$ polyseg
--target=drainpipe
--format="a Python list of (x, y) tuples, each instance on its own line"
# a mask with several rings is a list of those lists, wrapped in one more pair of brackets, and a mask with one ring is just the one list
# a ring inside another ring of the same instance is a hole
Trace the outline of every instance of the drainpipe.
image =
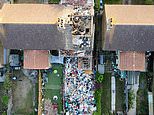
[(128, 88), (127, 87), (128, 81), (126, 77), (125, 82), (125, 89), (126, 93), (125, 91), (126, 95), (125, 101), (126, 105), (126, 112), (128, 112)]
[(5, 66), (7, 63), (7, 59), (8, 61), (7, 56), (7, 49), (4, 48), (3, 51), (4, 49), (3, 53), (4, 51), (3, 56), (3, 61), (5, 62), (3, 62)]

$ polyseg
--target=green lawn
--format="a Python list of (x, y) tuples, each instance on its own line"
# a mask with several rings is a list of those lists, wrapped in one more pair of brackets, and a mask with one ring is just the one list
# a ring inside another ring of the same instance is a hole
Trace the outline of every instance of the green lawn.
[(137, 114), (148, 114), (148, 94), (147, 83), (146, 74), (145, 73), (141, 73), (139, 77), (139, 88), (137, 92), (137, 106), (136, 110)]
[(108, 115), (109, 113), (110, 115), (111, 107), (111, 73), (106, 73), (105, 72), (103, 81), (102, 86), (102, 114)]
[(125, 105), (124, 99), (125, 101), (124, 92), (124, 85), (125, 85), (124, 81), (122, 81), (118, 78), (120, 77), (116, 77), (116, 111), (123, 111), (124, 109), (124, 103)]
[[(28, 93), (25, 99), (23, 99), (24, 101), (23, 101), (23, 106), (21, 108), (20, 107), (18, 108), (13, 115), (20, 115), (20, 114), (24, 114), (24, 115), (34, 115), (34, 111), (33, 111), (33, 101), (32, 102), (33, 90), (32, 89)], [(30, 108), (32, 109), (30, 110)], [(31, 112), (30, 112), (31, 111)]]
[(5, 96), (5, 91), (3, 87), (3, 85), (4, 84), (0, 83), (0, 115), (3, 113), (5, 107), (4, 106), (2, 103), (2, 97)]
[(102, 86), (101, 88), (96, 90), (94, 95), (95, 97), (96, 103), (97, 111), (94, 112), (93, 115), (101, 115), (101, 108), (102, 110), (101, 106), (103, 105), (101, 105), (102, 91)]
[[(58, 96), (58, 100), (56, 101), (57, 105), (58, 103), (58, 112), (62, 111), (63, 110), (62, 105), (63, 107), (62, 102), (62, 96), (61, 91), (63, 79), (63, 71), (62, 73), (63, 68), (62, 65), (52, 65), (53, 72), (55, 70), (56, 70), (59, 72), (56, 74), (54, 72), (50, 73), (48, 73), (48, 82), (45, 86), (45, 98), (48, 99), (48, 98), (51, 99), (52, 102), (55, 102), (54, 99), (53, 101), (53, 96), (56, 96), (54, 95)], [(59, 75), (58, 77), (57, 75), (58, 73)]]

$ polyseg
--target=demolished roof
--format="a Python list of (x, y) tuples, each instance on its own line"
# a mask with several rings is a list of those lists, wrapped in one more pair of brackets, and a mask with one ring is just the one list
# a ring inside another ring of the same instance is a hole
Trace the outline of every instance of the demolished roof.
[(24, 69), (48, 69), (49, 68), (49, 64), (48, 51), (46, 50), (24, 50)]
[(119, 61), (120, 59), (119, 65), (119, 69), (123, 71), (145, 71), (146, 64), (145, 63), (145, 52), (120, 52), (120, 57)]
[[(151, 5), (146, 6), (146, 5), (141, 6), (137, 5), (105, 5), (106, 25), (103, 25), (106, 30), (104, 34), (103, 33), (104, 37), (103, 49), (105, 50), (114, 51), (118, 50), (125, 51), (154, 51), (154, 45), (153, 47), (154, 41), (154, 12), (154, 7)], [(110, 25), (108, 19), (112, 19), (111, 26)], [(107, 25), (111, 27), (108, 30)]]

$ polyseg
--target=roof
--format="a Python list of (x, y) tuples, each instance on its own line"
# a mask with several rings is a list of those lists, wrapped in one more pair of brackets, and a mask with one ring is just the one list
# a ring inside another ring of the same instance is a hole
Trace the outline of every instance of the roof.
[(113, 22), (113, 24), (118, 25), (154, 25), (154, 6), (152, 5), (105, 5), (105, 13), (107, 18), (112, 18)]
[(125, 51), (154, 51), (154, 25), (121, 25), (114, 25), (111, 30), (107, 30), (105, 34), (105, 38), (103, 46), (104, 51), (105, 50), (109, 50), (114, 51), (118, 50)]
[(48, 51), (46, 50), (24, 50), (24, 69), (48, 69), (49, 67), (49, 66)]
[[(154, 41), (154, 13), (154, 9), (153, 5), (105, 5), (105, 20), (103, 17), (103, 20), (107, 23), (103, 24), (105, 31), (103, 31), (103, 49), (105, 50), (114, 51), (118, 50), (125, 51), (154, 51), (154, 45), (153, 47)], [(107, 20), (109, 19), (112, 19), (111, 26), (109, 24)], [(108, 29), (109, 25), (111, 28)]]
[(0, 23), (10, 23), (31, 24), (56, 24), (58, 20), (59, 17), (66, 17), (72, 13), (73, 9), (71, 6), (67, 7), (63, 5), (55, 4), (50, 5), (48, 4), (4, 4), (2, 10), (2, 21), (1, 19)]
[[(12, 49), (22, 49), (39, 50), (50, 50), (65, 49), (68, 45), (71, 40), (71, 31), (68, 30), (70, 29), (66, 29), (66, 31), (62, 32), (57, 29), (57, 25), (51, 24), (7, 24), (0, 28), (4, 29), (1, 31), (0, 32), (1, 39), (5, 48)], [(67, 33), (67, 36), (64, 34)], [(66, 37), (67, 37), (67, 41), (66, 42)]]
[(145, 52), (120, 52), (120, 56), (119, 69), (123, 71), (145, 71)]

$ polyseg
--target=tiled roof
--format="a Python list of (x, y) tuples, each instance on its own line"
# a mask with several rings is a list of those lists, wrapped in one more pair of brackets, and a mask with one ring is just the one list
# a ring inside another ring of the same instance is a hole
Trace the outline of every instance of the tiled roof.
[[(104, 35), (102, 39), (106, 39), (104, 40), (103, 41), (103, 49), (105, 50), (114, 51), (118, 50), (125, 51), (154, 51), (154, 36), (154, 6), (152, 5), (105, 5), (105, 10), (104, 14), (105, 16), (105, 20), (103, 17), (103, 22), (104, 20), (105, 24), (103, 24), (104, 28), (103, 35)], [(110, 23), (108, 19), (111, 19), (112, 18), (111, 26), (110, 27)]]
[[(0, 30), (0, 38), (2, 41), (4, 47), (10, 49), (18, 49), (35, 50), (51, 50), (64, 49), (67, 47), (69, 47), (69, 45), (72, 39), (71, 36), (71, 31), (67, 31), (67, 29), (62, 32), (58, 30), (57, 25), (53, 24), (6, 24), (1, 27), (2, 30)], [(67, 36), (65, 35), (67, 32)], [(70, 30), (69, 28), (68, 30)], [(67, 37), (67, 41), (66, 39)]]
[(120, 59), (119, 68), (120, 70), (135, 71), (145, 71), (145, 64), (146, 66), (145, 61), (145, 52), (120, 52)]
[(48, 69), (49, 68), (49, 64), (48, 51), (46, 50), (24, 50), (24, 69)]
[(107, 18), (112, 18), (113, 22), (113, 24), (118, 25), (154, 25), (154, 6), (152, 5), (105, 5), (105, 10), (106, 18), (109, 19)]
[(114, 25), (111, 30), (107, 30), (105, 34), (105, 38), (103, 47), (105, 51), (106, 50), (109, 50), (114, 51), (118, 50), (125, 51), (154, 51), (154, 25), (121, 25)]

